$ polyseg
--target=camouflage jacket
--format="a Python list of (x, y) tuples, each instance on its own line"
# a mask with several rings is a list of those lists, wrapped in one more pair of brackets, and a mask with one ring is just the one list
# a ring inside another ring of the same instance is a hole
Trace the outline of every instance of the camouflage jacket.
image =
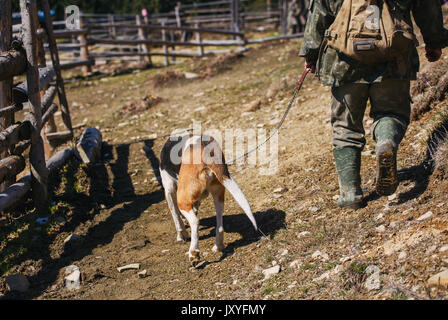
[[(324, 46), (317, 70), (323, 84), (330, 86), (339, 86), (345, 83), (368, 83), (379, 82), (383, 79), (392, 79), (415, 80), (420, 66), (418, 53), (415, 47), (410, 50), (405, 58), (406, 66), (406, 72), (398, 72), (398, 67), (395, 61), (371, 65), (364, 64), (338, 53), (332, 48)], [(446, 46), (446, 31), (443, 27), (443, 18), (440, 0), (392, 0), (403, 11), (408, 23), (412, 25), (411, 13), (422, 34), (426, 46), (432, 48), (442, 48)], [(321, 45), (325, 31), (332, 23), (344, 0), (310, 0), (310, 12), (308, 17), (302, 46), (299, 55), (305, 57), (307, 61), (317, 61)]]

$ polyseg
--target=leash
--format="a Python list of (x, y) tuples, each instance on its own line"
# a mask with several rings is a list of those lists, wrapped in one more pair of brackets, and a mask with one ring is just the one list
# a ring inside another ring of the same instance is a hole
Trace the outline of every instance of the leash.
[(265, 144), (278, 132), (286, 118), (288, 114), (297, 95), (301, 89), (304, 81), (306, 77), (311, 70), (310, 68), (305, 68), (305, 69), (300, 78), (294, 90), (293, 95), (290, 101), (282, 118), (274, 130), (271, 134), (265, 141), (258, 145), (254, 148), (248, 151), (242, 155), (232, 160), (233, 161), (226, 162), (227, 165), (233, 164), (235, 162), (245, 157), (259, 149), (259, 148)]
[[(248, 151), (247, 152), (231, 161), (225, 163), (228, 165), (232, 164), (238, 160), (243, 158), (254, 152), (259, 149), (262, 145), (266, 144), (279, 130), (283, 124), (290, 110), (295, 99), (302, 87), (304, 81), (305, 81), (306, 77), (311, 70), (311, 69), (306, 67), (300, 78), (294, 90), (293, 95), (288, 105), (282, 118), (274, 130), (268, 138), (263, 142), (254, 148)], [(267, 239), (266, 234), (258, 227), (257, 231), (261, 234), (263, 238)]]

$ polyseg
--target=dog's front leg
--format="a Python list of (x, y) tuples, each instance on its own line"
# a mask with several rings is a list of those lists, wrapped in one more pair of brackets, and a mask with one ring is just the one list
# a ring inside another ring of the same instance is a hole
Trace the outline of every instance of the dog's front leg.
[(194, 267), (199, 261), (200, 257), (198, 244), (199, 238), (198, 232), (199, 228), (199, 220), (196, 215), (196, 210), (192, 209), (193, 210), (187, 211), (181, 210), (181, 212), (187, 220), (190, 226), (191, 230), (191, 241), (189, 251), (189, 259), (191, 263), (192, 263)]

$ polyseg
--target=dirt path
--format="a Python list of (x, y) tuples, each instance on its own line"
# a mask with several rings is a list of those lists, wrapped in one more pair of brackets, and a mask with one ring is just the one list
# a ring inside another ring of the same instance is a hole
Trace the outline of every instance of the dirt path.
[[(377, 198), (373, 192), (374, 162), (374, 145), (370, 137), (363, 158), (363, 186), (369, 198), (369, 207), (358, 211), (343, 211), (333, 206), (338, 189), (332, 154), (329, 114), (330, 93), (310, 76), (279, 134), (279, 171), (273, 176), (260, 175), (260, 166), (236, 165), (229, 169), (250, 201), (258, 223), (269, 239), (261, 239), (234, 200), (227, 196), (224, 220), (226, 250), (223, 254), (213, 253), (215, 219), (212, 201), (208, 198), (200, 207), (200, 246), (205, 265), (200, 269), (189, 269), (186, 254), (188, 243), (176, 244), (174, 226), (157, 179), (158, 157), (166, 135), (176, 129), (192, 127), (192, 119), (201, 121), (203, 129), (250, 128), (273, 129), (282, 115), (304, 61), (297, 57), (298, 42), (290, 41), (254, 49), (229, 64), (219, 65), (215, 59), (170, 67), (173, 72), (192, 71), (199, 66), (208, 72), (218, 65), (220, 72), (206, 79), (180, 80), (156, 88), (151, 80), (156, 74), (165, 74), (166, 69), (156, 69), (108, 78), (94, 78), (76, 81), (69, 86), (68, 93), (72, 106), (73, 122), (99, 126), (108, 145), (103, 154), (105, 161), (89, 169), (78, 169), (79, 189), (74, 197), (58, 195), (54, 202), (68, 203), (61, 230), (46, 238), (46, 249), (9, 271), (28, 271), (31, 288), (26, 294), (5, 292), (5, 298), (62, 299), (273, 299), (446, 298), (446, 292), (427, 288), (426, 279), (448, 265), (447, 252), (434, 254), (447, 242), (448, 223), (446, 213), (448, 202), (445, 194), (432, 195), (428, 176), (414, 174), (422, 163), (423, 144), (410, 147), (414, 137), (426, 128), (424, 121), (413, 123), (400, 153), (401, 183), (395, 199)], [(83, 274), (81, 290), (68, 292), (63, 283), (65, 267), (76, 264)], [(369, 291), (363, 286), (366, 278), (365, 270), (368, 265), (376, 265), (381, 272), (381, 289)], [(145, 111), (119, 115), (124, 106), (131, 110), (149, 95), (161, 97), (162, 101)], [(266, 281), (261, 271), (276, 264), (281, 265), (281, 272)], [(116, 267), (138, 262), (141, 269), (119, 273)], [(80, 240), (64, 246), (64, 239), (73, 232), (80, 235)], [(434, 218), (421, 223), (415, 219), (431, 209)], [(253, 112), (244, 111), (258, 99), (262, 99), (260, 108)], [(394, 247), (394, 239), (400, 238), (406, 246)], [(387, 242), (393, 253), (385, 254), (384, 247)], [(147, 270), (146, 278), (139, 278), (137, 272)], [(413, 240), (412, 232), (421, 232), (421, 237)], [(366, 131), (371, 123), (366, 117)]]

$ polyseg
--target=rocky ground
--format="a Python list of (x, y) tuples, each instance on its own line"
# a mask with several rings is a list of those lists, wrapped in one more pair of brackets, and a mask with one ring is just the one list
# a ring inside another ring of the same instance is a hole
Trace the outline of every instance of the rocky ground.
[[(37, 213), (26, 203), (0, 222), (0, 295), (5, 299), (442, 299), (448, 298), (446, 286), (448, 265), (448, 205), (445, 163), (448, 155), (441, 135), (431, 134), (446, 122), (447, 103), (444, 94), (429, 97), (429, 106), (417, 112), (399, 152), (400, 187), (393, 196), (379, 198), (374, 191), (375, 160), (374, 145), (368, 130), (373, 121), (366, 116), (365, 121), (368, 142), (362, 158), (363, 186), (369, 205), (359, 211), (341, 210), (335, 206), (338, 190), (336, 171), (333, 163), (329, 111), (330, 91), (310, 75), (279, 133), (278, 171), (273, 175), (261, 175), (264, 164), (250, 165), (246, 163), (230, 166), (230, 171), (250, 202), (260, 228), (268, 237), (263, 237), (251, 229), (250, 222), (228, 193), (224, 219), (226, 250), (222, 253), (213, 253), (215, 217), (211, 198), (204, 201), (200, 209), (200, 246), (203, 263), (199, 268), (191, 268), (187, 260), (188, 243), (176, 243), (175, 231), (158, 178), (159, 154), (167, 135), (177, 129), (190, 128), (193, 120), (200, 121), (203, 129), (273, 129), (283, 115), (298, 76), (303, 71), (303, 60), (297, 57), (300, 40), (293, 40), (256, 47), (245, 53), (190, 61), (164, 68), (115, 70), (113, 74), (103, 66), (89, 77), (76, 76), (75, 72), (66, 74), (68, 98), (78, 137), (86, 126), (97, 126), (104, 136), (103, 161), (93, 166), (69, 163), (60, 175), (52, 178), (52, 206), (49, 214)], [(426, 81), (420, 77), (418, 89), (414, 87), (414, 97), (444, 90), (438, 80), (422, 87)], [(441, 63), (434, 66), (446, 73), (446, 53)], [(69, 291), (65, 279), (69, 274), (73, 282)], [(49, 221), (41, 225), (35, 219), (47, 217)], [(438, 161), (428, 158), (428, 140), (431, 152)], [(24, 292), (8, 290), (13, 285)], [(129, 270), (116, 269), (129, 265)]]

